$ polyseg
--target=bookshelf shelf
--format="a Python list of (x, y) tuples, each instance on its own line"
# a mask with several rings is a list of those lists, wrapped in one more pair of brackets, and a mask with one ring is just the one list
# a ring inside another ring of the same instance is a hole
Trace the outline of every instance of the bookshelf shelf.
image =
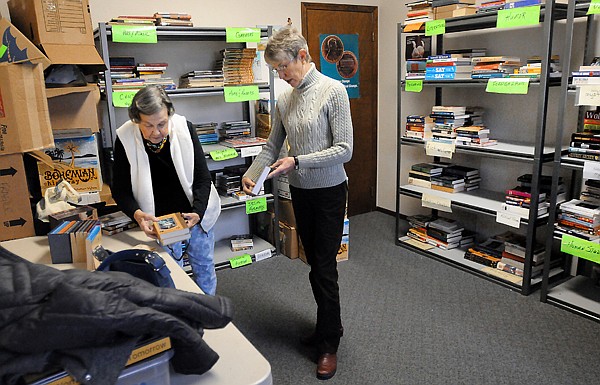
[(590, 278), (580, 275), (569, 278), (570, 279), (547, 290), (547, 302), (572, 312), (591, 319), (600, 323), (600, 291), (596, 282)]
[(255, 254), (269, 250), (272, 256), (276, 255), (275, 247), (263, 239), (255, 236), (253, 240), (254, 245), (252, 249), (234, 252), (230, 249), (230, 241), (227, 239), (221, 240), (215, 243), (215, 268), (218, 270), (229, 268), (231, 259), (245, 254), (250, 254), (252, 257), (252, 263), (256, 262)]
[[(212, 27), (188, 27), (166, 26), (156, 26), (157, 38), (167, 40), (171, 39), (178, 40), (207, 40), (224, 41), (226, 37), (226, 28)], [(112, 25), (104, 24), (106, 31), (106, 36), (112, 36)], [(261, 37), (268, 37), (269, 33), (269, 28), (261, 28)], [(100, 29), (93, 32), (96, 39), (100, 38)]]

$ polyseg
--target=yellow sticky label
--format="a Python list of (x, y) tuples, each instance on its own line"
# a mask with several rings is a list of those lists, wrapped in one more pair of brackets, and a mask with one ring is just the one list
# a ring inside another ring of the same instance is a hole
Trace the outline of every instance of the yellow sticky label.
[(232, 148), (227, 148), (229, 149), (217, 150), (211, 151), (209, 154), (214, 161), (221, 161), (235, 158), (239, 155), (238, 154), (236, 150)]
[(596, 14), (600, 14), (600, 0), (592, 0), (589, 6), (587, 13), (587, 15)]
[(435, 20), (426, 22), (425, 27), (425, 35), (427, 36), (431, 36), (443, 34), (445, 33), (446, 23), (445, 19), (441, 19), (439, 20)]
[(265, 212), (267, 209), (267, 204), (266, 197), (260, 197), (258, 198), (250, 199), (246, 201), (246, 214), (252, 214), (261, 212)]
[(252, 259), (250, 254), (245, 254), (240, 256), (229, 259), (231, 268), (236, 268), (251, 264), (252, 264)]
[(498, 79), (489, 79), (486, 86), (486, 92), (492, 93), (511, 94), (527, 94), (528, 92), (529, 78), (500, 78)]
[(240, 102), (260, 99), (259, 93), (259, 89), (257, 85), (251, 85), (247, 86), (228, 86), (224, 87), (224, 92), (225, 102)]
[(508, 28), (533, 25), (539, 24), (541, 6), (537, 5), (537, 6), (522, 7), (509, 9), (499, 10), (497, 16), (497, 21), (496, 28)]
[(137, 90), (135, 91), (116, 91), (112, 92), (113, 106), (116, 107), (128, 108), (131, 104), (133, 98), (137, 92)]
[(600, 263), (600, 244), (595, 243), (576, 237), (569, 235), (563, 235), (561, 239), (561, 251), (578, 257), (592, 261), (596, 263)]
[(0, 44), (0, 58), (4, 56), (5, 52), (9, 49), (8, 48), (6, 45), (2, 44)]
[(259, 43), (261, 36), (261, 32), (260, 28), (244, 28), (226, 27), (226, 42), (230, 43), (237, 42), (254, 42)]
[(112, 42), (129, 43), (157, 43), (157, 34), (155, 26), (140, 26), (118, 25), (112, 25)]
[(423, 87), (423, 80), (419, 79), (420, 80), (406, 80), (405, 85), (405, 90), (409, 92), (421, 92)]

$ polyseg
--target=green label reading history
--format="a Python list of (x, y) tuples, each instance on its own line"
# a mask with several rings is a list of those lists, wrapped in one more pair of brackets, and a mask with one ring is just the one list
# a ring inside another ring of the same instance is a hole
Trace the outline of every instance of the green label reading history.
[(445, 33), (446, 26), (446, 22), (444, 18), (439, 20), (435, 20), (426, 22), (425, 25), (425, 35), (427, 36), (431, 36), (443, 34)]
[(496, 28), (508, 28), (533, 25), (539, 24), (540, 12), (541, 7), (538, 5), (536, 6), (522, 7), (502, 10), (498, 10)]
[(253, 214), (261, 212), (265, 212), (267, 209), (267, 202), (266, 197), (259, 197), (261, 198), (256, 198), (247, 200), (246, 203), (246, 214)]
[(115, 107), (128, 108), (131, 104), (133, 98), (137, 92), (138, 91), (114, 91), (112, 94), (113, 106)]
[(237, 42), (260, 42), (261, 32), (260, 28), (240, 28), (226, 27), (226, 42), (230, 43)]
[(528, 92), (529, 78), (500, 78), (498, 79), (489, 79), (486, 88), (486, 92), (492, 93), (509, 94), (527, 94)]
[(112, 25), (112, 42), (131, 43), (157, 43), (157, 34), (155, 26), (134, 26), (116, 25)]
[(252, 264), (252, 259), (250, 254), (245, 254), (240, 256), (229, 259), (230, 264), (232, 268), (236, 268)]
[(406, 80), (405, 85), (405, 90), (409, 92), (421, 92), (423, 88), (423, 80)]
[(600, 263), (600, 244), (595, 243), (576, 237), (569, 235), (563, 235), (561, 239), (561, 251), (596, 263)]
[(600, 0), (592, 0), (589, 6), (587, 13), (587, 15), (596, 14), (600, 14)]
[(214, 161), (221, 161), (235, 158), (239, 155), (238, 154), (236, 150), (232, 148), (228, 148), (228, 149), (209, 151), (211, 152), (209, 154)]

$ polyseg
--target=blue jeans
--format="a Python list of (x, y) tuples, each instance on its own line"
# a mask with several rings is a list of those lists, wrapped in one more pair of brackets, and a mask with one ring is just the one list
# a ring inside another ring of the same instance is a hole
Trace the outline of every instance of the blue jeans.
[[(190, 263), (196, 284), (200, 287), (205, 294), (215, 295), (217, 281), (214, 263), (214, 233), (212, 229), (206, 232), (198, 224), (190, 229), (191, 235), (186, 252)], [(179, 242), (164, 248), (177, 262), (183, 268), (183, 242)]]

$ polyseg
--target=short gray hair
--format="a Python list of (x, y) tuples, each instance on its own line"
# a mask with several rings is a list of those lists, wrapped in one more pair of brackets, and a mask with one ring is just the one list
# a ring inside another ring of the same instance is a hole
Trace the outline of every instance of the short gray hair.
[(164, 89), (160, 86), (150, 85), (152, 86), (147, 86), (141, 89), (136, 93), (128, 110), (129, 117), (134, 123), (139, 123), (141, 119), (140, 115), (152, 115), (159, 112), (166, 107), (169, 117), (173, 115), (175, 111), (172, 102)]
[(265, 51), (265, 57), (267, 61), (274, 62), (281, 62), (295, 59), (298, 55), (300, 50), (303, 49), (307, 52), (307, 59), (310, 63), (312, 60), (308, 51), (308, 45), (306, 39), (302, 36), (298, 30), (292, 27), (284, 27), (276, 31), (269, 39)]

